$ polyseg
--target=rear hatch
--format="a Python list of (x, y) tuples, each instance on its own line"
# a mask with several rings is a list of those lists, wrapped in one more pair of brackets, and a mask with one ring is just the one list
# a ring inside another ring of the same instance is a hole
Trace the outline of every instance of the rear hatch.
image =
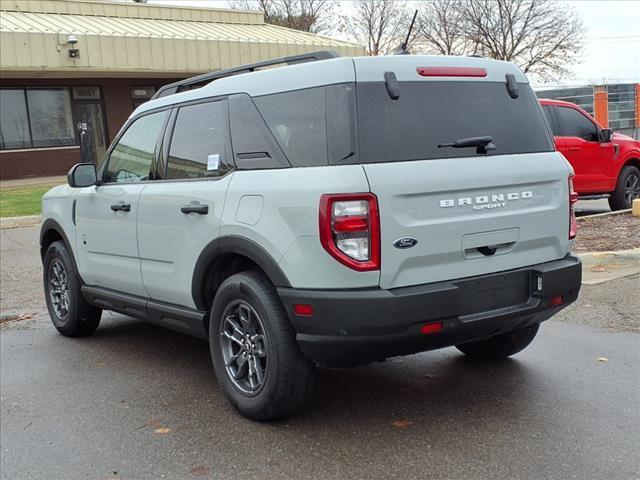
[[(569, 231), (568, 164), (554, 149), (552, 139), (535, 96), (522, 73), (510, 63), (469, 58), (405, 56), (355, 60), (359, 159), (365, 171), (372, 191), (378, 198), (381, 232), (381, 288), (393, 288), (480, 275), (527, 266), (564, 257), (570, 248)], [(441, 145), (476, 137), (491, 137), (491, 144), (461, 148)], [(447, 70), (462, 61), (464, 70)]]

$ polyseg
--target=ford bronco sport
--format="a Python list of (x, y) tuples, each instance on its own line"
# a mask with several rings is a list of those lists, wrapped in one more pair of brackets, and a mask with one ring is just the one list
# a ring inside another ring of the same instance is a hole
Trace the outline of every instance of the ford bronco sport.
[(581, 263), (570, 252), (576, 229), (571, 167), (555, 148), (541, 109), (523, 73), (510, 63), (476, 58), (412, 55), (340, 59), (328, 52), (287, 58), (207, 74), (163, 87), (152, 100), (135, 109), (99, 165), (78, 164), (69, 172), (68, 185), (52, 188), (44, 197), (41, 243), (46, 301), (53, 324), (64, 336), (88, 335), (98, 327), (102, 310), (111, 310), (209, 340), (216, 379), (232, 404), (245, 416), (262, 421), (286, 416), (300, 409), (313, 390), (316, 366), (353, 366), (452, 345), (471, 357), (501, 359), (521, 351), (534, 339), (540, 323), (576, 299), (581, 283)]

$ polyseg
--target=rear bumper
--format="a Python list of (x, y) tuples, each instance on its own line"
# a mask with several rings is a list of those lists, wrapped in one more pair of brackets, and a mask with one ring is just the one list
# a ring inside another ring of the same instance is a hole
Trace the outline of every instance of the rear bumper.
[[(298, 344), (307, 358), (322, 366), (353, 366), (396, 356), (455, 345), (523, 328), (543, 321), (577, 299), (581, 283), (581, 262), (576, 256), (568, 255), (563, 259), (514, 270), (458, 280), (385, 290), (379, 288), (344, 290), (308, 290), (280, 288), (278, 292), (296, 331)], [(422, 325), (433, 322), (443, 322), (443, 330), (425, 336), (420, 332)], [(294, 313), (293, 304), (308, 304), (313, 306), (313, 316), (299, 316)], [(552, 300), (562, 296), (562, 304), (554, 305)], [(543, 289), (537, 289), (540, 282)]]

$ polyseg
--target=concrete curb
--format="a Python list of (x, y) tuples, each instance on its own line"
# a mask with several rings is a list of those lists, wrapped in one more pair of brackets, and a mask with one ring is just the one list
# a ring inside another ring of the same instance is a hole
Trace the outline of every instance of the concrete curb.
[(618, 251), (592, 252), (582, 253), (578, 254), (583, 264), (583, 279), (582, 283), (585, 285), (596, 285), (611, 280), (631, 276), (640, 273), (640, 248)]
[(41, 215), (34, 215), (32, 216), (28, 216), (8, 217), (0, 218), (0, 229), (8, 229), (26, 227), (39, 225), (41, 222)]
[(579, 221), (594, 218), (610, 216), (630, 213), (633, 211), (630, 209), (623, 209), (625, 210), (621, 210), (615, 211), (589, 215), (582, 215), (576, 218)]
[(588, 263), (590, 264), (615, 261), (624, 260), (640, 263), (640, 248), (634, 248), (634, 249), (614, 251), (591, 252), (579, 253), (578, 254), (584, 264)]

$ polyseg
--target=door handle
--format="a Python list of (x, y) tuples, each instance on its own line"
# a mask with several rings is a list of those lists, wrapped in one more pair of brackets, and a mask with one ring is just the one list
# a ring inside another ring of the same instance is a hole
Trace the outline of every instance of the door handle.
[(191, 204), (181, 207), (180, 211), (184, 214), (188, 214), (193, 213), (204, 215), (208, 214), (208, 209), (209, 209), (208, 205), (196, 204)]
[(569, 147), (568, 150), (571, 151), (579, 151), (580, 149), (580, 147)]
[(121, 211), (126, 212), (130, 212), (131, 208), (131, 204), (118, 203), (114, 204), (110, 207), (112, 211), (116, 212)]

